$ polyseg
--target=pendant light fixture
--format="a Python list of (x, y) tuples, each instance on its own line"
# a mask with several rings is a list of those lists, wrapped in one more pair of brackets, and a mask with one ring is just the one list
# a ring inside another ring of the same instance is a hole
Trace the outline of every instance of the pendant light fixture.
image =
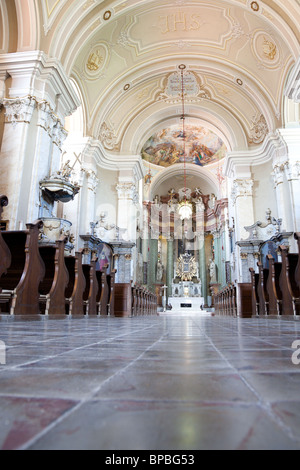
[(187, 182), (186, 159), (186, 144), (185, 121), (185, 101), (184, 78), (184, 71), (186, 67), (183, 63), (179, 67), (181, 74), (181, 89), (182, 109), (182, 113), (181, 117), (182, 123), (182, 131), (183, 147), (184, 169), (184, 196), (182, 200), (179, 204), (178, 212), (181, 220), (191, 219), (193, 212), (193, 207), (191, 203), (187, 199)]

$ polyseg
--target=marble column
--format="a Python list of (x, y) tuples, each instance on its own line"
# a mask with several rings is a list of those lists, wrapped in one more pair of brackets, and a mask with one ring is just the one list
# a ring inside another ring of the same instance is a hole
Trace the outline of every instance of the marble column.
[(205, 239), (203, 235), (199, 240), (199, 274), (202, 284), (202, 297), (204, 297), (205, 306), (206, 304), (207, 306), (207, 294), (208, 296), (207, 287), (207, 264), (205, 250)]
[(158, 235), (157, 238), (151, 238), (150, 241), (149, 263), (148, 280), (148, 285), (149, 289), (153, 292), (155, 292), (156, 275), (156, 271), (158, 259)]
[(221, 284), (221, 262), (220, 243), (220, 237), (219, 232), (216, 232), (212, 235), (214, 235), (214, 246), (215, 258), (215, 262), (217, 269), (217, 283)]
[(129, 283), (133, 280), (132, 259), (132, 255), (135, 244), (133, 243), (127, 242), (111, 242), (110, 245), (112, 246), (114, 255), (114, 267), (117, 271), (115, 279), (115, 283)]
[(167, 280), (168, 292), (167, 290), (168, 297), (172, 297), (172, 284), (174, 277), (174, 238), (171, 236), (167, 241)]

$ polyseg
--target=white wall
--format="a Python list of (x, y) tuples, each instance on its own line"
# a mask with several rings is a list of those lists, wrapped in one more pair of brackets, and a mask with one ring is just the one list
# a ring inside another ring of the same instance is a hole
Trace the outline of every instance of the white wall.
[(274, 184), (273, 179), (271, 174), (273, 170), (272, 168), (272, 164), (273, 163), (269, 162), (262, 165), (252, 167), (252, 172), (254, 183), (253, 190), (253, 194), (254, 216), (255, 222), (260, 221), (264, 223), (266, 222), (266, 213), (267, 209), (271, 209), (272, 215), (277, 218), (277, 211), (276, 194), (274, 188)]

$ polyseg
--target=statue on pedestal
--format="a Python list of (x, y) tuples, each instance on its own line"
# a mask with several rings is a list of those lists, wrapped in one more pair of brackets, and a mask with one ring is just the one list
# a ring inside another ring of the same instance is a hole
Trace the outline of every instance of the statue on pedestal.
[(160, 260), (158, 260), (157, 269), (157, 275), (156, 277), (158, 282), (162, 282), (163, 281), (164, 267)]
[(211, 284), (216, 283), (217, 283), (217, 278), (216, 267), (215, 262), (211, 259), (210, 258), (209, 264), (209, 268), (210, 280)]

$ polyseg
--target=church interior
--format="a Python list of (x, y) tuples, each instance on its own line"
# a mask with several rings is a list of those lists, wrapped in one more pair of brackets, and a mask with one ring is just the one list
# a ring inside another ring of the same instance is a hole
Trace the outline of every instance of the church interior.
[(63, 0), (0, 0), (0, 403), (2, 418), (0, 445), (1, 450), (95, 449), (100, 450), (300, 450), (300, 29), (300, 0)]

